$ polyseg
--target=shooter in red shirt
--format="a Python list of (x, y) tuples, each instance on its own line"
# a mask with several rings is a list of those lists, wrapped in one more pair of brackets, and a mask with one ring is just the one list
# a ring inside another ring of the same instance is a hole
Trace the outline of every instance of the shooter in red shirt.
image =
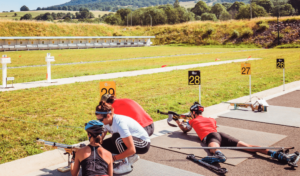
[[(258, 146), (250, 145), (231, 136), (222, 132), (217, 132), (217, 127), (215, 119), (211, 118), (203, 117), (202, 112), (204, 111), (204, 107), (199, 104), (200, 103), (195, 102), (190, 109), (192, 120), (189, 121), (185, 127), (181, 121), (180, 123), (176, 116), (172, 117), (176, 122), (182, 131), (186, 133), (194, 129), (202, 142), (208, 145), (208, 147), (218, 147), (222, 146), (227, 147), (260, 147)], [(286, 163), (292, 158), (285, 157), (284, 153), (278, 151), (278, 152), (267, 149), (245, 149), (245, 151), (254, 152), (259, 152), (264, 154), (269, 155), (273, 158), (275, 158), (282, 162)], [(212, 164), (212, 163), (225, 162), (226, 158), (224, 154), (218, 149), (209, 149), (213, 156), (208, 156), (203, 158), (202, 161)]]
[[(152, 119), (149, 114), (145, 112), (145, 111), (138, 103), (133, 100), (129, 99), (116, 99), (115, 96), (113, 96), (109, 94), (105, 94), (101, 97), (101, 101), (104, 101), (111, 105), (114, 109), (114, 113), (117, 114), (126, 116), (130, 117), (135, 120), (145, 129), (149, 136), (150, 136), (153, 134), (154, 130), (154, 124)], [(106, 126), (104, 127), (108, 128), (110, 127)]]

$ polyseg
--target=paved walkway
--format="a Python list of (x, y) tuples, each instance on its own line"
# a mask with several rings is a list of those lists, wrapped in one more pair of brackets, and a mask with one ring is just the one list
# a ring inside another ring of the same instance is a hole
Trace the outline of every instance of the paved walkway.
[(260, 58), (254, 58), (250, 59), (242, 59), (223, 61), (204, 63), (198, 64), (186, 65), (167, 67), (151, 69), (133, 71), (104, 74), (97, 75), (83, 76), (79, 77), (65, 78), (52, 80), (52, 83), (48, 83), (46, 80), (44, 81), (31, 82), (21, 83), (14, 84), (14, 88), (3, 89), (0, 89), (0, 91), (4, 92), (5, 91), (11, 91), (23, 89), (27, 89), (40, 87), (44, 87), (57, 85), (70, 84), (78, 82), (84, 82), (98, 80), (102, 80), (115, 78), (126, 77), (141, 75), (165, 72), (176, 70), (181, 70), (193, 68), (203, 67), (217, 65), (225, 64), (229, 63), (244, 62), (248, 60), (257, 60)]

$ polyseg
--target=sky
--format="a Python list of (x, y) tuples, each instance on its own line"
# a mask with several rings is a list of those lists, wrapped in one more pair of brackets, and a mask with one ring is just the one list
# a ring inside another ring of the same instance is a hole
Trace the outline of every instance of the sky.
[(45, 7), (62, 4), (66, 2), (68, 2), (71, 0), (0, 0), (0, 12), (4, 11), (8, 11), (12, 10), (16, 11), (20, 11), (21, 6), (25, 5), (31, 10), (36, 10), (38, 6), (39, 7)]

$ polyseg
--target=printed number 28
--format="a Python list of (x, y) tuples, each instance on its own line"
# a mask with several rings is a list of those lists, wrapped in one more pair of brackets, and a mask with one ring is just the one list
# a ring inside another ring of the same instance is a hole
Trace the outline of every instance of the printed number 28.
[(249, 74), (250, 68), (251, 67), (242, 67), (242, 74)]
[(283, 68), (284, 67), (284, 63), (282, 62), (278, 62), (277, 65), (279, 68)]
[(190, 82), (188, 83), (192, 84), (196, 84), (196, 85), (200, 84), (200, 76), (190, 76), (189, 79), (190, 77)]

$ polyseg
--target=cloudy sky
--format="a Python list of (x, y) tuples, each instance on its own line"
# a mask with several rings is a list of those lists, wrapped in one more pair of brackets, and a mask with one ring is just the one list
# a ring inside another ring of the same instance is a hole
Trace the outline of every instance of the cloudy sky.
[(38, 7), (46, 7), (54, 5), (62, 4), (63, 3), (71, 1), (69, 0), (0, 0), (0, 12), (4, 11), (8, 11), (12, 10), (16, 11), (20, 11), (20, 7), (24, 5), (26, 5), (30, 10), (34, 10)]

